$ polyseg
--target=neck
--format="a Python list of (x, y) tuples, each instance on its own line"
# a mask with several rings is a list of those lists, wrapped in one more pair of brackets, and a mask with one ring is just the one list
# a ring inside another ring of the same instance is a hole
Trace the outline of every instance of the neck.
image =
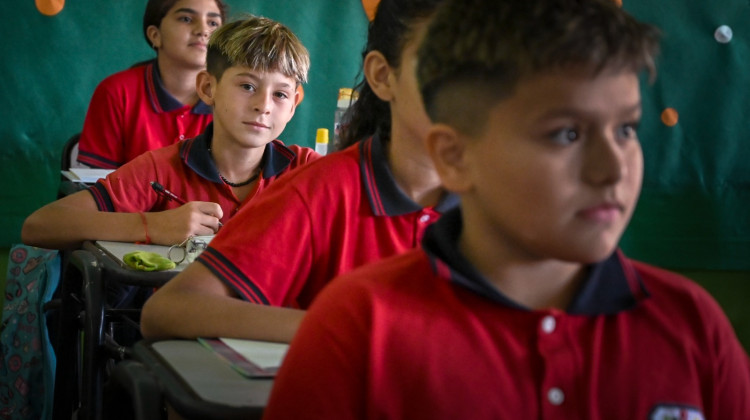
[[(506, 238), (498, 238), (497, 229), (488, 229), (486, 225), (469, 222), (465, 222), (459, 245), (460, 250), (485, 278), (489, 281), (502, 293), (513, 301), (533, 310), (554, 308), (562, 310), (566, 310), (575, 295), (586, 272), (585, 264), (540, 257), (521, 251), (517, 242)], [(466, 208), (463, 212), (466, 221)]]
[(395, 129), (387, 146), (386, 154), (395, 180), (400, 189), (415, 202), (424, 207), (433, 206), (437, 204), (444, 193), (440, 180), (433, 164), (421, 143), (413, 141), (399, 135)]
[(199, 68), (195, 69), (179, 66), (169, 60), (165, 59), (163, 55), (159, 55), (157, 58), (159, 66), (160, 76), (166, 90), (174, 97), (184, 105), (192, 105), (198, 102), (198, 96), (196, 90), (196, 80), (197, 74), (202, 70)]
[(261, 162), (265, 151), (265, 147), (239, 147), (237, 142), (230, 141), (226, 133), (214, 122), (214, 129), (211, 147), (211, 154), (220, 175), (228, 181), (236, 184), (243, 183), (254, 176), (259, 174), (261, 170)]

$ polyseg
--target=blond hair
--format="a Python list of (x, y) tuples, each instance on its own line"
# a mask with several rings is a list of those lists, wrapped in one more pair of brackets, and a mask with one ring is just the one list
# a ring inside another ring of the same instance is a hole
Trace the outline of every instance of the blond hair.
[(207, 61), (207, 71), (219, 80), (226, 69), (235, 66), (243, 66), (264, 72), (277, 71), (296, 80), (298, 84), (306, 83), (310, 62), (308, 51), (294, 33), (286, 26), (276, 21), (263, 17), (249, 15), (238, 20), (225, 24), (212, 33), (208, 44)]

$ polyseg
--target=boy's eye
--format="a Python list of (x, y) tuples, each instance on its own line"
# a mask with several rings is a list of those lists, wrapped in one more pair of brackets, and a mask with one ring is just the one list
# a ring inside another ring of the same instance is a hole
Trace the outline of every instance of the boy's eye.
[(275, 96), (281, 99), (285, 99), (289, 98), (289, 94), (286, 92), (280, 91), (275, 93)]
[(568, 128), (557, 130), (551, 134), (551, 139), (556, 143), (563, 145), (569, 144), (579, 139), (580, 135), (576, 129)]
[(254, 92), (256, 89), (254, 85), (250, 84), (242, 84), (240, 85), (242, 89), (250, 92)]
[(220, 21), (212, 20), (210, 22), (209, 20), (209, 25), (213, 27), (218, 28), (221, 24), (221, 22)]
[(624, 124), (618, 128), (617, 133), (617, 138), (621, 140), (637, 139), (637, 135), (638, 123), (627, 123), (629, 124)]
[(179, 18), (178, 16), (178, 21), (184, 22), (186, 23), (190, 23), (192, 21), (191, 17), (187, 16), (180, 16)]

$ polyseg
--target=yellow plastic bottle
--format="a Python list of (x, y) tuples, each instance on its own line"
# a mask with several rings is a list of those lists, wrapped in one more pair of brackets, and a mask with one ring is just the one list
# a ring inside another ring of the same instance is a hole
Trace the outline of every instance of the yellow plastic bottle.
[(318, 128), (316, 134), (315, 151), (321, 155), (326, 155), (328, 150), (329, 136), (329, 130), (325, 128)]

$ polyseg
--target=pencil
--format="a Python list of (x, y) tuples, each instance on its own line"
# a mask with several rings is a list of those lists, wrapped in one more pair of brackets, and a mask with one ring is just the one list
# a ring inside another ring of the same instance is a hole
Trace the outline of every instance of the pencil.
[(159, 194), (171, 201), (175, 201), (182, 205), (186, 204), (186, 201), (175, 194), (168, 190), (162, 185), (156, 181), (151, 181), (150, 184), (155, 191)]
[[(168, 190), (162, 185), (156, 181), (151, 181), (150, 184), (153, 189), (159, 194), (170, 200), (174, 201), (182, 205), (186, 204), (186, 201), (175, 194)], [(219, 227), (222, 227), (224, 225), (220, 222), (218, 222)]]

